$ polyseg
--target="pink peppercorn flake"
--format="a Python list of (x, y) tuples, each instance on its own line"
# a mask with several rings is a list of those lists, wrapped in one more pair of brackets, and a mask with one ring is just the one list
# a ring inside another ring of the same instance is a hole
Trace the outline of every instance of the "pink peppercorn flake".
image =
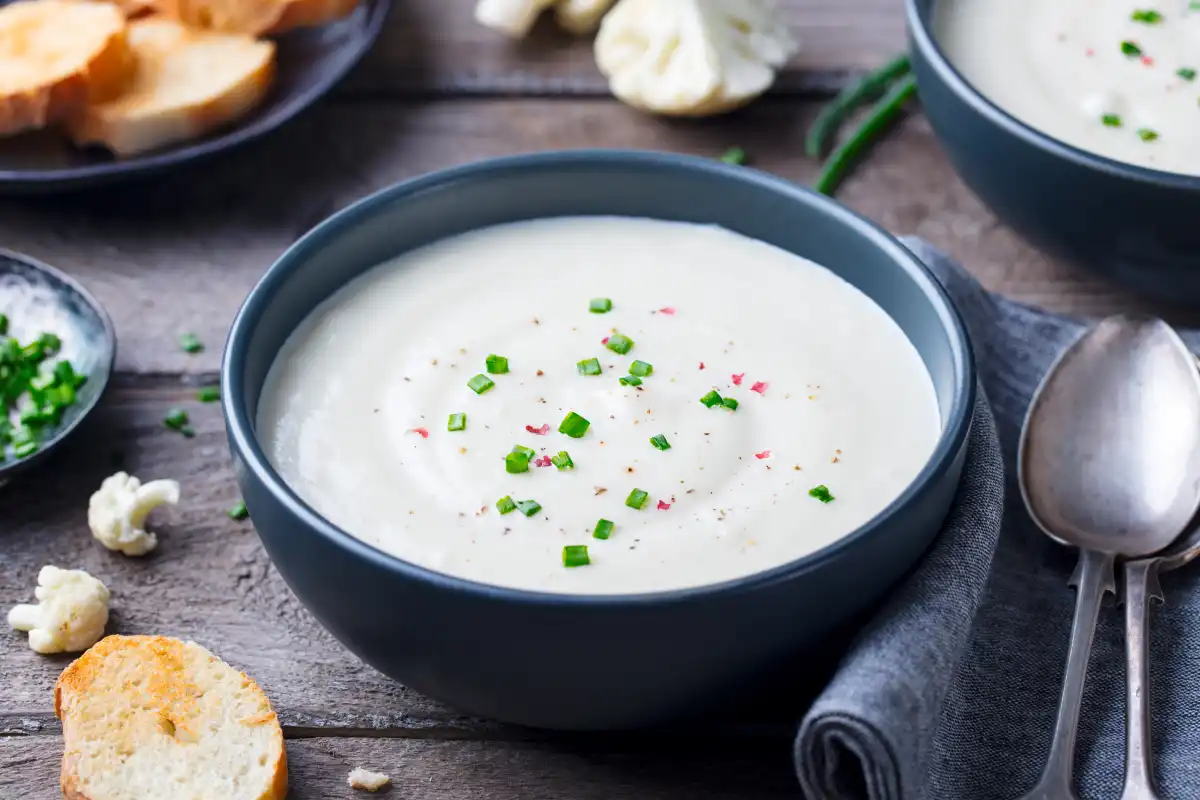
[(426, 439), (429, 437), (429, 431), (426, 429), (421, 427), (409, 429), (409, 432), (418, 434), (421, 438)]
[(657, 504), (658, 510), (670, 510), (671, 504), (664, 502), (666, 501), (659, 500)]
[(548, 467), (552, 465), (552, 459), (548, 456), (542, 456), (535, 460), (535, 466), (540, 467)]
[(607, 345), (610, 340), (610, 337), (605, 336), (601, 341), (602, 346), (603, 345)]
[(761, 452), (755, 454), (756, 459), (762, 460), (771, 457), (771, 450), (768, 449)]
[(1153, 58), (1149, 56), (1143, 56), (1141, 60), (1142, 64), (1148, 67), (1153, 66), (1155, 62)]
[(542, 436), (547, 435), (550, 430), (550, 424), (545, 424), (539, 428), (535, 428), (530, 425), (525, 426), (526, 431), (532, 434)]
[(745, 373), (739, 374), (732, 374), (732, 381), (734, 385), (741, 385), (744, 378)]
[(765, 392), (768, 387), (768, 383), (760, 381), (754, 383), (751, 387), (751, 391), (761, 394), (765, 394)]
[(700, 363), (699, 361), (699, 368), (700, 370), (704, 370), (705, 368), (705, 363), (701, 361)]
[(667, 306), (660, 309), (659, 308), (659, 312), (665, 315), (676, 315), (676, 308)]
[(1088, 48), (1085, 52), (1086, 57), (1090, 58), (1094, 56), (1095, 52), (1093, 48)]

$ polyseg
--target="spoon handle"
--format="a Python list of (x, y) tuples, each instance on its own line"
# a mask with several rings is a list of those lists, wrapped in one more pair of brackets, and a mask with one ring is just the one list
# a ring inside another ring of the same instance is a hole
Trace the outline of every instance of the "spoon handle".
[(1149, 634), (1149, 599), (1155, 592), (1157, 561), (1153, 559), (1126, 563), (1124, 568), (1127, 675), (1127, 716), (1125, 773), (1122, 800), (1159, 800), (1154, 785), (1150, 708), (1148, 656)]
[(1025, 800), (1070, 800), (1076, 797), (1073, 787), (1073, 763), (1084, 684), (1101, 602), (1105, 592), (1115, 591), (1113, 555), (1083, 549), (1071, 580), (1078, 591), (1067, 661), (1056, 722), (1048, 760), (1038, 784), (1025, 796)]

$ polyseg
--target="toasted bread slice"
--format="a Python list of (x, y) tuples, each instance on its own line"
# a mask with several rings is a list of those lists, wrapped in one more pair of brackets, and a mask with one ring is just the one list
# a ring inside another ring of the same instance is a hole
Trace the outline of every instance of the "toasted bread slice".
[(294, 29), (324, 25), (352, 14), (360, 0), (151, 0), (155, 9), (159, 12), (179, 20), (191, 27), (258, 36), (280, 34)]
[(117, 8), (109, 4), (60, 0), (29, 0), (0, 7), (0, 135), (43, 127), (62, 120), (91, 101), (102, 101), (115, 96), (122, 90), (132, 74), (134, 62), (126, 41), (124, 16)]
[[(150, 12), (153, 8), (153, 0), (111, 0), (128, 17), (136, 17)], [(107, 2), (109, 0), (97, 0)]]
[(201, 136), (241, 118), (260, 103), (268, 91), (274, 75), (275, 45), (247, 37), (187, 29), (175, 21), (156, 16), (130, 22), (127, 37), (137, 59), (137, 73), (125, 93), (108, 102), (91, 104), (67, 122), (70, 135), (77, 145), (100, 144), (120, 156), (129, 156)]
[(265, 694), (253, 681), (195, 643), (157, 636), (110, 636), (100, 641), (64, 670), (55, 686), (55, 713), (62, 720), (64, 747), (60, 787), (66, 800), (190, 800), (197, 798), (228, 800), (283, 800), (287, 789), (287, 765), (281, 728)]

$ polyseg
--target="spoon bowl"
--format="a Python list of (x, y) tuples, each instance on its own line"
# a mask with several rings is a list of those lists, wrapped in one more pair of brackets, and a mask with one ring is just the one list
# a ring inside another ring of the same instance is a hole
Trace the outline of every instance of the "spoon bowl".
[(24, 343), (43, 333), (53, 333), (61, 339), (62, 346), (57, 358), (70, 361), (77, 373), (87, 376), (87, 382), (77, 389), (77, 401), (66, 409), (58, 425), (45, 430), (38, 450), (24, 458), (16, 458), (11, 447), (0, 444), (0, 486), (17, 474), (38, 465), (74, 431), (98, 403), (106, 388), (115, 363), (116, 335), (110, 318), (98, 301), (77, 282), (60, 271), (26, 256), (0, 249), (0, 313), (8, 318), (8, 335)]
[(1085, 549), (1132, 558), (1145, 556), (1169, 547), (1196, 514), (1200, 501), (1200, 380), (1194, 357), (1176, 333), (1161, 320), (1116, 316), (1102, 321), (1064, 353), (1033, 400), (1021, 440), (1018, 458), (1019, 483), (1027, 507), (1036, 524), (1053, 539)]

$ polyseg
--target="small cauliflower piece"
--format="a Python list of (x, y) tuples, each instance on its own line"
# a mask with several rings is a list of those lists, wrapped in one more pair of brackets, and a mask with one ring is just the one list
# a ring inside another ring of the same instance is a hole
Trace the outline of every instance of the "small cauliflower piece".
[(27, 632), (30, 649), (42, 654), (85, 651), (102, 638), (108, 620), (110, 592), (102, 582), (82, 570), (66, 570), (47, 565), (40, 570), (35, 594), (38, 604), (23, 604), (13, 607), (8, 614), (8, 623), (15, 630)]
[(595, 31), (603, 16), (613, 4), (614, 0), (481, 0), (476, 7), (475, 16), (479, 23), (514, 38), (520, 38), (526, 36), (542, 12), (553, 7), (559, 24), (568, 31), (581, 35)]
[(781, 20), (775, 0), (621, 0), (603, 20), (594, 47), (599, 70), (609, 79), (611, 90), (618, 99), (644, 111), (671, 116), (707, 116), (734, 110), (761, 95), (772, 85), (778, 72), (799, 47)]
[(88, 513), (88, 524), (95, 538), (108, 549), (119, 551), (128, 556), (139, 556), (147, 554), (157, 546), (157, 536), (145, 529), (145, 519), (151, 511), (163, 504), (177, 505), (180, 495), (179, 483), (172, 480), (155, 480), (143, 485), (136, 477), (120, 472), (108, 477), (90, 499)]
[(391, 779), (387, 774), (374, 772), (360, 767), (350, 771), (348, 778), (348, 783), (351, 788), (371, 792), (377, 792), (389, 784)]

